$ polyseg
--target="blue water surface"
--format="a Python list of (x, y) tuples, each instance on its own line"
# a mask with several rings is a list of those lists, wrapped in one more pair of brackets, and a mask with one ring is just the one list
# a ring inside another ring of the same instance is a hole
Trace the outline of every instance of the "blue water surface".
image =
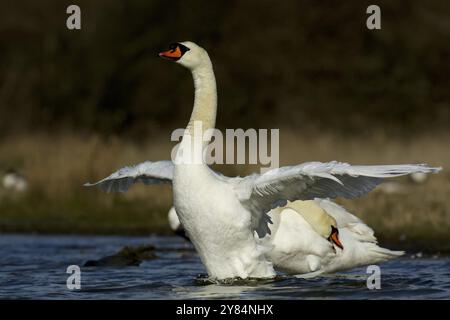
[[(6, 234), (0, 236), (0, 299), (450, 299), (450, 257), (437, 255), (425, 256), (414, 254), (408, 254), (399, 259), (381, 264), (381, 290), (368, 290), (367, 285), (368, 274), (366, 268), (360, 268), (347, 272), (310, 279), (304, 279), (282, 276), (270, 281), (239, 281), (228, 284), (214, 284), (205, 280), (205, 270), (191, 245), (184, 240), (174, 236), (129, 237), (123, 236), (100, 236), (16, 235)], [(138, 266), (104, 267), (82, 267), (87, 260), (96, 259), (115, 253), (125, 246), (150, 245), (155, 245), (155, 258), (143, 262)], [(70, 290), (67, 286), (67, 278), (71, 275), (66, 273), (68, 265), (79, 265), (81, 270), (81, 290)]]

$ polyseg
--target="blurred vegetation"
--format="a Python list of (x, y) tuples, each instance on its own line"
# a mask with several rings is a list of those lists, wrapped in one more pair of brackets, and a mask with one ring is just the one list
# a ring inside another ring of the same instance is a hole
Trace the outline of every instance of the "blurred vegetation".
[(347, 133), (368, 132), (378, 127), (403, 132), (447, 128), (450, 123), (450, 7), (446, 1), (376, 1), (382, 7), (382, 30), (370, 31), (365, 26), (369, 1), (320, 1), (304, 0), (266, 1), (166, 1), (158, 0), (97, 1), (76, 0), (82, 11), (82, 31), (70, 31), (65, 26), (67, 6), (74, 1), (48, 0), (38, 1), (21, 0), (10, 3), (0, 14), (0, 135), (40, 129), (46, 131), (72, 130), (96, 133), (130, 135), (137, 139), (165, 129), (184, 126), (189, 115), (192, 99), (192, 82), (186, 70), (157, 58), (157, 53), (173, 41), (190, 39), (205, 47), (212, 57), (219, 84), (219, 127), (292, 127), (305, 129), (320, 127)]
[[(0, 188), (0, 232), (105, 233), (145, 234), (151, 232), (168, 232), (166, 214), (172, 203), (170, 187), (134, 186), (127, 194), (108, 194), (80, 187), (84, 182), (101, 178), (122, 166), (147, 160), (168, 159), (173, 145), (168, 139), (172, 130), (186, 125), (192, 107), (193, 85), (187, 70), (158, 58), (157, 53), (173, 41), (192, 40), (206, 48), (212, 57), (219, 88), (218, 128), (280, 128), (281, 165), (317, 160), (322, 161), (336, 160), (357, 163), (427, 162), (434, 165), (450, 166), (450, 7), (446, 1), (376, 1), (382, 11), (382, 30), (371, 31), (366, 28), (366, 8), (373, 1), (315, 1), (311, 0), (257, 1), (190, 1), (134, 0), (111, 1), (19, 0), (6, 2), (0, 12), (0, 171), (15, 167), (28, 177), (30, 188), (25, 194), (15, 194)], [(408, 185), (408, 194), (387, 195), (375, 192), (359, 200), (341, 202), (373, 227), (382, 240), (399, 243), (403, 247), (416, 243), (424, 247), (450, 250), (450, 176), (445, 171), (419, 186)], [(75, 3), (82, 8), (82, 31), (71, 31), (66, 28), (66, 7)], [(228, 174), (244, 174), (254, 171), (255, 167), (221, 165), (220, 170)]]

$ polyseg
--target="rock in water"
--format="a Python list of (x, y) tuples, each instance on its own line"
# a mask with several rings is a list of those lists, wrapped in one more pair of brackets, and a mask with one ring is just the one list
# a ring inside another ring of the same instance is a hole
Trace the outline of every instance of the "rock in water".
[(104, 267), (111, 266), (139, 266), (144, 260), (148, 260), (156, 258), (155, 247), (151, 245), (143, 245), (135, 247), (130, 246), (126, 246), (119, 251), (115, 254), (108, 256), (102, 258), (98, 260), (88, 260), (84, 265), (85, 267), (100, 266)]

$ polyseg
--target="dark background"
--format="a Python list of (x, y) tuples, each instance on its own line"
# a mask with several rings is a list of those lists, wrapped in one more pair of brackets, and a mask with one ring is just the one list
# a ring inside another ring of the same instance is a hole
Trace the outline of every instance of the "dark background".
[[(217, 124), (218, 128), (280, 128), (280, 165), (336, 160), (356, 164), (426, 163), (445, 168), (419, 184), (406, 177), (380, 187), (363, 198), (351, 201), (337, 200), (373, 228), (381, 241), (397, 244), (399, 248), (413, 247), (450, 252), (450, 130), (450, 6), (448, 1), (293, 1), (204, 1), (146, 0), (106, 1), (16, 0), (1, 2), (0, 21), (0, 216), (0, 232), (120, 234), (143, 234), (169, 232), (167, 213), (172, 204), (171, 187), (135, 185), (125, 194), (108, 194), (81, 185), (103, 178), (121, 167), (149, 160), (169, 159), (174, 143), (170, 141), (170, 132), (187, 124), (193, 103), (193, 83), (188, 70), (156, 56), (173, 41), (191, 40), (204, 47), (212, 58), (218, 84), (219, 106)], [(81, 6), (82, 30), (68, 30), (66, 9), (71, 3)], [(368, 30), (366, 9), (371, 3), (381, 6), (382, 30)], [(245, 175), (259, 170), (259, 166), (222, 165), (214, 168), (227, 175)], [(3, 180), (12, 169), (28, 183), (25, 191), (7, 187)]]
[[(33, 131), (59, 132), (63, 130), (92, 133), (129, 135), (136, 139), (158, 130), (185, 126), (191, 110), (193, 90), (188, 71), (157, 58), (157, 53), (173, 41), (192, 40), (207, 49), (213, 61), (218, 82), (219, 96), (218, 126), (222, 128), (251, 127), (277, 128), (292, 127), (298, 130), (329, 130), (347, 133), (366, 132), (381, 128), (407, 134), (412, 130), (446, 129), (450, 123), (450, 9), (447, 1), (375, 1), (382, 9), (382, 30), (366, 29), (368, 1), (169, 1), (165, 0), (93, 1), (49, 1), (19, 0), (4, 2), (0, 15), (0, 136)], [(66, 28), (66, 7), (74, 3), (81, 7), (82, 29), (74, 32)]]

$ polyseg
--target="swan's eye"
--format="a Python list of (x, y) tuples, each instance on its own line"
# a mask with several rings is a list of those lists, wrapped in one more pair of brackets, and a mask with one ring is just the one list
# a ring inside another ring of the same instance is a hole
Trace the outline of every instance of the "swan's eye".
[(182, 53), (183, 54), (184, 54), (191, 49), (189, 49), (189, 48), (184, 45), (180, 43), (179, 45), (178, 43), (178, 46), (180, 50)]

